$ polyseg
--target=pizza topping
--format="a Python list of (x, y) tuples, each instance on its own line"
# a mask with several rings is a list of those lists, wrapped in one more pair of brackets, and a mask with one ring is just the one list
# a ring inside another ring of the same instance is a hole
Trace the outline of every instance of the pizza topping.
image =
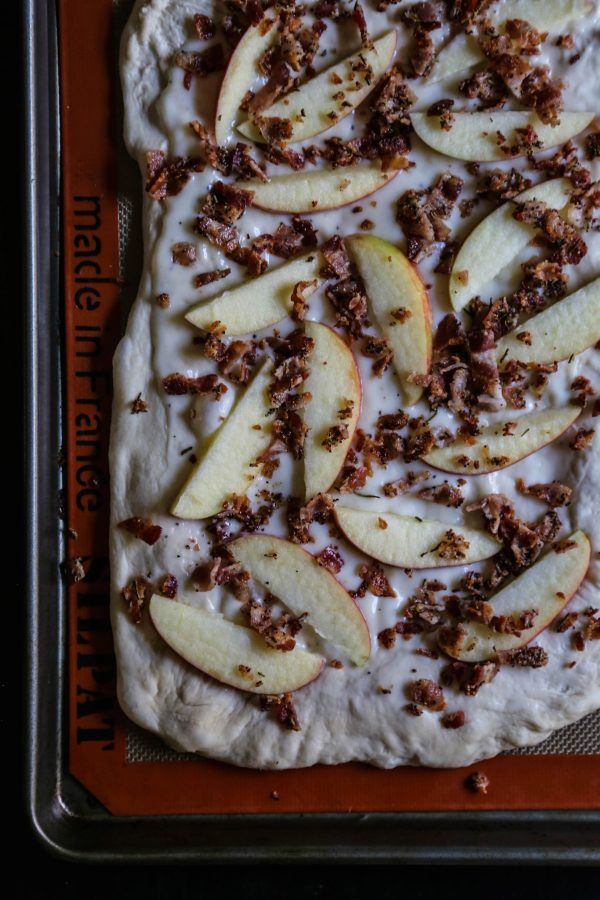
[(127, 607), (131, 619), (134, 624), (140, 624), (142, 620), (143, 610), (146, 603), (153, 594), (153, 586), (149, 580), (142, 576), (132, 578), (131, 582), (122, 589), (121, 595)]
[(157, 542), (162, 533), (162, 527), (154, 524), (150, 519), (137, 517), (133, 517), (118, 523), (118, 527), (123, 529), (142, 541), (151, 546)]
[(169, 160), (162, 151), (153, 150), (146, 153), (147, 177), (145, 188), (151, 199), (159, 200), (179, 194), (185, 186), (193, 172), (201, 172), (204, 168), (204, 162), (201, 158), (177, 157)]
[(515, 667), (524, 667), (539, 668), (547, 665), (549, 658), (547, 653), (542, 647), (530, 645), (518, 648), (511, 650), (499, 651), (498, 656), (501, 665), (509, 665)]
[(380, 597), (397, 597), (396, 593), (389, 583), (382, 566), (378, 563), (374, 562), (370, 565), (360, 565), (358, 569), (358, 574), (361, 579), (361, 583), (357, 589), (350, 592), (353, 597), (360, 598), (364, 597), (368, 591), (375, 596)]
[(587, 449), (591, 446), (595, 432), (595, 429), (590, 429), (580, 428), (576, 433), (569, 445), (574, 451), (583, 451)]
[(451, 713), (448, 713), (442, 717), (441, 722), (442, 726), (445, 728), (454, 730), (463, 727), (466, 722), (466, 717), (463, 710), (459, 710)]
[(444, 481), (443, 483), (432, 487), (420, 489), (417, 493), (418, 499), (427, 500), (442, 505), (453, 508), (457, 508), (461, 506), (464, 501), (464, 498), (459, 487), (448, 482)]
[(444, 697), (442, 688), (436, 683), (428, 679), (420, 679), (409, 684), (408, 689), (408, 693), (411, 701), (420, 707), (423, 707), (434, 712), (442, 711), (446, 706), (446, 702)]
[(444, 173), (432, 187), (419, 191), (412, 189), (404, 193), (398, 201), (396, 219), (407, 239), (407, 255), (413, 262), (418, 262), (426, 256), (430, 255), (436, 242), (446, 242), (451, 232), (445, 221), (450, 215), (461, 191), (463, 183), (461, 179), (449, 173)]
[(304, 505), (296, 498), (292, 498), (288, 503), (287, 514), (288, 525), (291, 541), (301, 544), (314, 542), (309, 529), (313, 521), (324, 524), (331, 520), (334, 508), (333, 500), (329, 494), (318, 494)]
[(240, 189), (217, 180), (210, 186), (209, 191), (202, 206), (202, 213), (226, 225), (233, 225), (243, 214), (247, 206), (252, 203), (254, 192)]
[(211, 39), (215, 34), (215, 25), (213, 20), (209, 16), (201, 14), (195, 14), (193, 18), (194, 26), (198, 39), (203, 40)]
[(171, 396), (178, 396), (190, 394), (204, 396), (212, 394), (212, 399), (217, 400), (227, 391), (227, 387), (223, 384), (218, 382), (218, 377), (215, 373), (196, 377), (189, 377), (180, 373), (173, 373), (162, 378), (162, 383), (165, 393)]
[(557, 481), (547, 484), (539, 483), (528, 486), (519, 478), (516, 482), (517, 488), (521, 494), (535, 497), (546, 503), (552, 508), (556, 508), (568, 505), (572, 492), (571, 488)]
[(315, 558), (320, 565), (335, 575), (339, 573), (344, 564), (344, 562), (338, 550), (333, 545), (328, 545), (315, 556)]
[(194, 51), (179, 50), (174, 57), (174, 64), (185, 71), (183, 82), (184, 86), (188, 91), (191, 86), (193, 76), (203, 78), (224, 68), (225, 64), (225, 56), (221, 44), (215, 44), (200, 52)]
[(263, 710), (271, 711), (276, 719), (285, 729), (295, 731), (301, 731), (299, 720), (292, 699), (292, 693), (287, 693), (280, 696), (266, 695), (260, 697), (260, 705)]
[(209, 284), (227, 277), (231, 273), (231, 269), (227, 268), (222, 269), (218, 269), (211, 271), (200, 273), (194, 276), (193, 281), (193, 286), (196, 288), (200, 288)]
[(143, 413), (148, 411), (148, 406), (147, 402), (142, 399), (141, 393), (139, 393), (135, 399), (131, 403), (131, 414), (136, 414)]
[(186, 242), (178, 242), (172, 246), (171, 250), (173, 262), (186, 268), (196, 262), (196, 249), (193, 244)]
[(296, 644), (293, 636), (302, 627), (301, 618), (294, 618), (285, 613), (277, 621), (273, 621), (271, 608), (261, 603), (255, 599), (251, 599), (241, 608), (250, 628), (260, 634), (267, 644), (275, 649), (285, 652), (293, 650)]
[(158, 593), (162, 596), (172, 599), (176, 596), (178, 589), (178, 580), (173, 574), (167, 573), (159, 583), (157, 590)]

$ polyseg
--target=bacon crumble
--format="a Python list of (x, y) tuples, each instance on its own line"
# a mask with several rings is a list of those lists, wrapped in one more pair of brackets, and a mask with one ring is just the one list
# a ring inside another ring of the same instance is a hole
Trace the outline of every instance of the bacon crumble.
[(153, 523), (150, 519), (135, 516), (118, 523), (118, 527), (126, 531), (150, 546), (154, 545), (158, 540), (162, 533), (162, 527)]

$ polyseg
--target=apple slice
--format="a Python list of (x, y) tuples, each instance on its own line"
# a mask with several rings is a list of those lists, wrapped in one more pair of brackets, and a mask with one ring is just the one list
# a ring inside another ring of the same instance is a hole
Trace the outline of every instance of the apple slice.
[(179, 655), (193, 666), (222, 683), (248, 692), (260, 694), (278, 694), (295, 691), (315, 680), (323, 669), (324, 661), (322, 657), (296, 647), (285, 652), (269, 647), (257, 633), (229, 621), (218, 614), (154, 594), (151, 599), (149, 608), (151, 620), (163, 640)]
[(357, 266), (364, 283), (371, 308), (380, 330), (389, 341), (394, 355), (393, 364), (400, 380), (405, 406), (411, 406), (419, 400), (423, 389), (407, 380), (411, 373), (426, 374), (430, 371), (432, 350), (431, 329), (431, 313), (427, 293), (416, 269), (399, 249), (389, 242), (374, 236), (356, 235), (346, 239), (346, 244)]
[[(361, 405), (361, 385), (359, 372), (352, 352), (340, 337), (329, 327), (312, 321), (305, 321), (305, 332), (314, 342), (314, 348), (309, 359), (310, 375), (304, 383), (303, 390), (312, 394), (312, 399), (303, 410), (303, 419), (309, 430), (304, 445), (304, 477), (307, 500), (319, 493), (327, 491), (334, 481), (343, 464), (359, 418)], [(346, 426), (347, 436), (327, 449), (323, 444), (332, 426)]]
[(258, 470), (255, 464), (258, 457), (267, 450), (272, 438), (272, 417), (268, 415), (271, 407), (267, 391), (272, 375), (272, 364), (269, 359), (260, 369), (227, 418), (214, 435), (180, 491), (171, 509), (172, 515), (186, 519), (202, 519), (212, 516), (221, 511), (224, 501), (233, 494), (245, 495)]
[(458, 474), (486, 474), (502, 469), (515, 463), (558, 438), (575, 421), (581, 409), (569, 406), (561, 409), (547, 409), (540, 412), (529, 413), (519, 417), (513, 433), (504, 433), (511, 430), (511, 422), (501, 422), (482, 428), (479, 434), (470, 442), (461, 439), (448, 446), (434, 449), (422, 457), (423, 461), (435, 468)]
[(227, 335), (238, 335), (252, 333), (276, 323), (288, 316), (292, 308), (292, 294), (294, 286), (301, 281), (309, 282), (302, 296), (308, 297), (318, 286), (319, 272), (323, 262), (320, 252), (315, 250), (309, 254), (292, 260), (238, 286), (225, 291), (214, 298), (191, 309), (185, 316), (188, 321), (200, 329), (207, 330), (216, 322), (225, 328)]
[[(418, 569), (466, 565), (488, 558), (499, 552), (500, 544), (484, 531), (433, 520), (424, 520), (413, 516), (336, 506), (335, 513), (337, 523), (347, 539), (365, 554), (385, 564), (401, 568)], [(463, 556), (454, 559), (444, 555), (444, 540), (450, 532), (465, 543), (462, 547)]]
[[(313, 137), (331, 127), (349, 114), (373, 91), (391, 63), (396, 45), (396, 31), (391, 31), (375, 41), (369, 50), (363, 49), (325, 70), (306, 82), (261, 113), (266, 117), (277, 117), (291, 120), (293, 128), (292, 136), (284, 143), (293, 143)], [(250, 119), (238, 126), (238, 131), (252, 140), (261, 143), (265, 140)]]
[(228, 545), (229, 549), (253, 578), (260, 582), (297, 616), (308, 612), (308, 622), (318, 634), (344, 651), (356, 665), (363, 666), (370, 656), (370, 637), (367, 624), (358, 606), (349, 594), (329, 571), (318, 564), (315, 558), (297, 545), (285, 540), (266, 535), (249, 535), (237, 539)]
[(272, 177), (268, 183), (253, 180), (238, 183), (237, 187), (254, 192), (253, 205), (267, 211), (297, 213), (309, 213), (338, 208), (354, 202), (375, 192), (387, 184), (398, 174), (398, 170), (383, 172), (379, 162), (375, 161), (362, 165), (334, 169), (324, 168)]
[[(575, 21), (591, 11), (591, 3), (587, 0), (530, 0), (508, 0), (501, 8), (501, 19), (496, 24), (501, 32), (505, 30), (501, 26), (507, 19), (523, 19), (535, 28), (541, 31), (553, 33), (559, 30), (569, 21)], [(480, 64), (485, 58), (475, 37), (461, 32), (441, 50), (425, 83), (432, 84), (438, 82), (456, 73)]]
[[(504, 135), (509, 146), (515, 137), (514, 131), (532, 125), (541, 143), (535, 153), (564, 143), (587, 127), (595, 117), (595, 112), (561, 112), (559, 125), (554, 126), (543, 124), (535, 113), (526, 111), (473, 112), (457, 111), (450, 131), (445, 131), (441, 126), (439, 117), (416, 112), (411, 113), (411, 121), (415, 131), (422, 141), (438, 152), (454, 158), (470, 161), (488, 162), (507, 158), (498, 141), (498, 132)], [(526, 155), (525, 149), (511, 157)]]
[(258, 63), (263, 54), (274, 44), (279, 35), (275, 26), (276, 18), (269, 10), (257, 24), (249, 27), (242, 36), (233, 53), (228, 64), (221, 86), (217, 102), (215, 125), (215, 136), (217, 144), (221, 145), (226, 142), (234, 127), (242, 101), (251, 84), (259, 76)]
[[(567, 359), (580, 353), (600, 340), (600, 277), (594, 281), (531, 318), (499, 341), (496, 353), (500, 361), (516, 360), (525, 363), (533, 362), (543, 364)], [(519, 335), (524, 335), (528, 340), (519, 339)]]
[(526, 612), (533, 608), (538, 611), (532, 626), (518, 634), (501, 634), (482, 624), (474, 622), (461, 624), (462, 634), (455, 642), (446, 636), (440, 639), (440, 646), (448, 655), (465, 662), (479, 662), (496, 658), (499, 652), (518, 649), (525, 646), (553, 621), (575, 594), (586, 574), (589, 565), (591, 548), (588, 538), (582, 531), (576, 531), (567, 540), (575, 545), (561, 551), (552, 549), (511, 583), (489, 599), (495, 615), (510, 617), (516, 621)]
[(455, 310), (460, 310), (486, 285), (527, 246), (536, 233), (532, 226), (513, 219), (514, 204), (536, 199), (544, 202), (549, 207), (560, 210), (566, 206), (570, 197), (571, 183), (565, 177), (548, 181), (528, 189), (516, 197), (514, 202), (507, 202), (491, 213), (476, 226), (464, 242), (454, 262), (449, 283), (450, 299)]

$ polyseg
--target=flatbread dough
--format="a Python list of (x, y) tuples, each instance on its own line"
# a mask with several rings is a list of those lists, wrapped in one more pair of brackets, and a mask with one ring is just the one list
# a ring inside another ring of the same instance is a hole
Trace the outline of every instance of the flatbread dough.
[[(535, 641), (549, 652), (549, 664), (543, 669), (504, 669), (472, 699), (446, 688), (447, 712), (465, 709), (466, 725), (455, 731), (442, 728), (439, 714), (427, 713), (417, 718), (406, 713), (406, 685), (418, 678), (438, 679), (444, 662), (416, 655), (417, 647), (427, 645), (420, 635), (387, 651), (378, 644), (376, 633), (395, 622), (408, 597), (429, 573), (387, 572), (398, 594), (395, 600), (368, 595), (360, 602), (372, 633), (372, 656), (363, 670), (345, 661), (342, 669), (326, 667), (320, 678), (293, 696), (303, 730), (287, 731), (259, 707), (258, 698), (221, 685), (197, 671), (168, 649), (145, 615), (141, 625), (133, 625), (119, 592), (135, 574), (157, 579), (166, 572), (175, 573), (186, 601), (236, 617), (240, 605), (218, 587), (208, 595), (190, 591), (187, 576), (209, 553), (203, 523), (174, 520), (167, 511), (190, 465), (181, 451), (196, 445), (216, 428), (235, 398), (235, 385), (219, 404), (198, 400), (195, 420), (189, 418), (190, 398), (166, 397), (161, 387), (162, 376), (177, 371), (200, 375), (211, 368), (192, 346), (194, 331), (181, 316), (200, 298), (190, 285), (192, 270), (171, 264), (169, 248), (179, 239), (196, 243), (201, 271), (223, 266), (221, 254), (194, 237), (191, 227), (198, 202), (215, 174), (208, 169), (194, 176), (179, 196), (157, 203), (144, 194), (143, 211), (145, 260), (138, 295), (114, 361), (114, 404), (110, 455), (112, 502), (111, 547), (112, 575), (112, 617), (118, 664), (118, 697), (131, 720), (163, 737), (170, 746), (247, 767), (288, 768), (359, 760), (387, 768), (405, 764), (439, 767), (464, 766), (507, 750), (541, 742), (552, 732), (600, 707), (600, 642), (590, 642), (583, 653), (574, 652), (569, 635), (547, 630)], [(138, 0), (123, 36), (121, 64), (127, 145), (145, 174), (145, 151), (158, 148), (172, 155), (194, 152), (187, 124), (193, 118), (208, 119), (220, 75), (194, 82), (189, 93), (181, 87), (182, 72), (169, 66), (174, 51), (190, 42), (190, 18), (197, 12), (213, 13), (211, 0)], [(558, 478), (575, 488), (571, 505), (561, 512), (564, 536), (577, 527), (585, 530), (593, 545), (593, 559), (589, 575), (569, 609), (600, 606), (600, 442), (584, 454), (570, 452), (563, 440), (505, 471), (469, 480), (467, 499), (498, 491), (514, 498), (521, 517), (536, 519), (546, 508), (515, 493), (514, 480), (520, 476), (528, 483)], [(364, 204), (364, 216), (376, 220), (376, 234), (396, 242), (402, 237), (393, 220), (392, 202), (406, 189), (430, 184), (439, 173), (449, 170), (466, 179), (463, 196), (470, 195), (463, 164), (440, 157), (416, 141), (411, 157), (418, 166), (376, 194), (377, 209)], [(568, 70), (567, 108), (588, 108), (600, 82), (600, 53), (590, 44), (577, 65)], [(543, 398), (547, 406), (567, 403), (572, 378), (581, 373), (600, 386), (598, 351), (589, 350), (568, 364), (562, 362)], [(379, 413), (397, 410), (397, 388), (390, 372), (374, 385), (367, 360), (360, 360), (366, 390), (361, 426), (368, 431)], [(163, 527), (163, 536), (152, 548), (114, 526), (132, 515), (148, 517)], [(312, 217), (322, 241), (336, 232), (351, 233), (362, 219), (344, 209)], [(571, 291), (597, 274), (600, 252), (597, 233), (587, 236), (590, 252), (569, 283)], [(434, 282), (431, 297), (436, 321), (448, 310), (446, 279), (433, 275), (430, 259), (421, 267), (426, 281)], [(283, 217), (249, 209), (240, 223), (244, 235), (272, 231)], [(402, 511), (459, 522), (462, 512), (402, 498)], [(346, 564), (339, 577), (347, 588), (357, 587), (356, 563), (362, 560), (343, 541), (337, 541)], [(364, 493), (380, 493), (380, 485), (399, 476), (406, 466), (375, 471)], [(340, 654), (305, 628), (301, 634), (306, 646), (337, 659)], [(397, 501), (353, 498), (356, 505), (400, 511)], [(385, 15), (367, 11), (375, 36), (388, 29)], [(292, 467), (285, 460), (275, 477), (290, 493)], [(327, 305), (316, 298), (309, 317), (332, 321)], [(312, 552), (331, 542), (326, 529), (316, 527)], [(435, 575), (452, 586), (460, 576), (460, 570), (437, 570)], [(131, 415), (131, 403), (141, 393), (149, 412)], [(285, 536), (282, 520), (276, 515), (266, 531)], [(169, 292), (171, 307), (161, 310), (155, 296)], [(330, 133), (347, 135), (352, 115)], [(219, 293), (230, 281), (211, 286), (201, 297)], [(456, 221), (462, 237), (476, 223), (470, 219), (466, 225)], [(444, 94), (439, 92), (419, 104), (422, 109)], [(335, 26), (331, 24), (325, 37), (335, 41)]]

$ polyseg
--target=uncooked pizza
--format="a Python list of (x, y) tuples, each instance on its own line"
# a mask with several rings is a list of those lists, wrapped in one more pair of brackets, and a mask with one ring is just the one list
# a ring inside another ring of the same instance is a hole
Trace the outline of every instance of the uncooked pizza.
[(391, 0), (138, 0), (123, 37), (121, 59), (126, 141), (143, 174), (144, 265), (138, 295), (115, 358), (112, 440), (112, 608), (121, 706), (133, 721), (163, 737), (171, 747), (247, 767), (288, 768), (357, 760), (380, 766), (460, 766), (538, 741), (600, 707), (600, 247), (599, 222), (600, 4), (591, 0), (434, 0), (414, 3)]

